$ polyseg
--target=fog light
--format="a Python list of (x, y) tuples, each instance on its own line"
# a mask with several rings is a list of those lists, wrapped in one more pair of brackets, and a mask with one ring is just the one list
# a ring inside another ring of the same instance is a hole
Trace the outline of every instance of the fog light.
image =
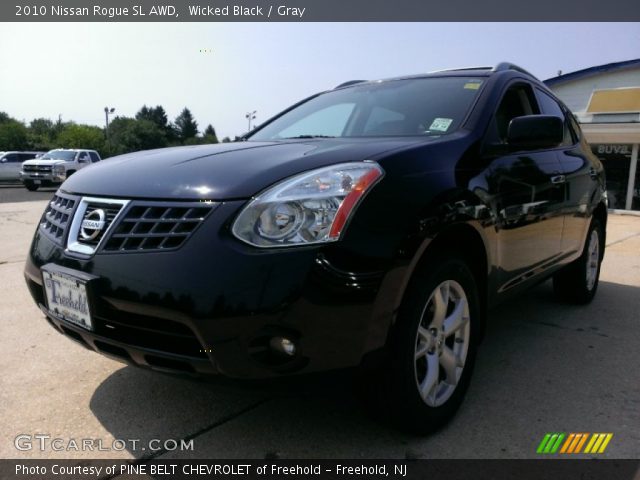
[(272, 349), (280, 353), (290, 356), (294, 356), (297, 349), (293, 341), (287, 338), (283, 337), (273, 337), (270, 341), (270, 345)]

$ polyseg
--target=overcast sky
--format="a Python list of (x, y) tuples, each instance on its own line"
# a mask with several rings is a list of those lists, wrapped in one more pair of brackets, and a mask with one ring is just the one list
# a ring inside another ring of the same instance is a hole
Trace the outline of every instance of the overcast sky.
[(43, 24), (2, 23), (0, 29), (0, 110), (27, 122), (36, 117), (57, 118), (104, 126), (104, 106), (115, 107), (118, 115), (133, 116), (142, 105), (163, 105), (172, 120), (185, 105), (191, 109), (202, 131), (209, 122), (216, 128), (219, 138), (246, 132), (245, 112), (257, 109), (258, 123), (305, 96), (351, 79), (375, 79), (468, 65), (492, 65), (505, 60), (519, 64), (542, 79), (595, 65), (640, 57), (640, 23), (457, 23), (249, 23), (145, 23), (77, 23)]

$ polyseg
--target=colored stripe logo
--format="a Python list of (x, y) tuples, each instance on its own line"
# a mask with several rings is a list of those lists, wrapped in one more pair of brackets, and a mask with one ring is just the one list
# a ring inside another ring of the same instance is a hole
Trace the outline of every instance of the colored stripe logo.
[(577, 454), (581, 453), (588, 454), (599, 454), (604, 453), (614, 433), (552, 433), (546, 433), (536, 451), (539, 454)]

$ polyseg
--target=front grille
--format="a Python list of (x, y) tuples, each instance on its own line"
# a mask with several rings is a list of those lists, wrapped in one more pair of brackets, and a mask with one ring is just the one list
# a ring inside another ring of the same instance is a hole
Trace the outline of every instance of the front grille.
[(53, 167), (50, 165), (24, 165), (22, 169), (26, 172), (51, 172)]
[(83, 217), (83, 221), (88, 218), (96, 220), (97, 216), (95, 212), (100, 210), (104, 212), (104, 227), (93, 236), (94, 230), (85, 228), (81, 225), (80, 233), (78, 236), (78, 242), (89, 246), (96, 247), (99, 243), (111, 224), (122, 208), (121, 204), (100, 203), (88, 202)]
[(133, 204), (124, 214), (106, 240), (103, 250), (109, 252), (143, 251), (156, 250), (169, 250), (179, 248), (195, 230), (206, 217), (212, 209), (210, 205), (204, 206), (200, 203), (188, 205), (178, 203), (169, 205), (156, 203), (142, 204)]
[(69, 196), (60, 193), (56, 193), (45, 211), (40, 225), (42, 230), (46, 234), (59, 244), (63, 241), (64, 235), (71, 219), (73, 210), (76, 204), (76, 200)]

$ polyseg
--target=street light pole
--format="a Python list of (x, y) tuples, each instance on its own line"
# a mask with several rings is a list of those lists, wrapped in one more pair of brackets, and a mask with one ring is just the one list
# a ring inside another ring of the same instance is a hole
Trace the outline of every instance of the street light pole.
[(254, 110), (253, 112), (247, 112), (245, 116), (248, 120), (248, 131), (251, 131), (251, 122), (256, 119), (256, 115), (257, 111)]
[(105, 136), (108, 143), (108, 137), (109, 119), (109, 115), (114, 113), (115, 112), (115, 108), (104, 107), (105, 117), (106, 126), (105, 129)]

